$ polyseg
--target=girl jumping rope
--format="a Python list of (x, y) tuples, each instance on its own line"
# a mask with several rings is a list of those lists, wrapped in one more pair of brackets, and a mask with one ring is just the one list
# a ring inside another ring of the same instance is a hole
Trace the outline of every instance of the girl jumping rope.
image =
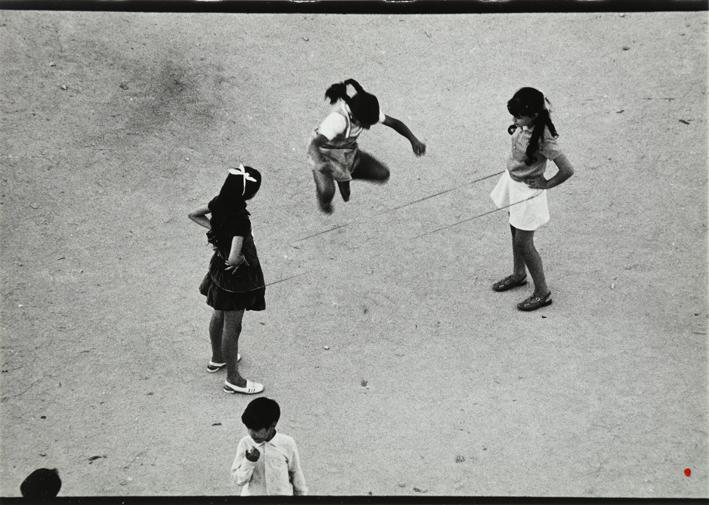
[[(518, 90), (508, 102), (507, 107), (514, 120), (507, 131), (511, 134), (512, 151), (507, 163), (507, 168), (490, 195), (498, 208), (509, 207), (509, 220), (512, 237), (513, 263), (513, 273), (492, 285), (494, 291), (504, 291), (527, 284), (525, 265), (531, 274), (535, 288), (532, 295), (517, 305), (518, 310), (531, 311), (552, 304), (551, 293), (546, 283), (541, 258), (533, 243), (535, 230), (550, 220), (546, 190), (561, 184), (574, 174), (574, 169), (557, 144), (558, 135), (550, 117), (549, 102), (540, 91), (528, 86)], [(550, 180), (544, 177), (547, 159), (554, 161), (559, 171)]]
[[(335, 192), (335, 181), (344, 201), (348, 201), (350, 196), (350, 180), (361, 179), (379, 183), (385, 183), (390, 175), (389, 169), (381, 162), (369, 154), (359, 149), (357, 140), (362, 131), (377, 123), (381, 123), (391, 128), (410, 141), (414, 153), (417, 157), (425, 154), (426, 145), (420, 142), (403, 122), (381, 112), (377, 97), (365, 91), (355, 79), (349, 79), (343, 82), (332, 84), (324, 94), (335, 107), (316, 129), (308, 149), (308, 159), (313, 172), (319, 206), (322, 211), (328, 214), (333, 212), (332, 202)], [(348, 85), (354, 87), (355, 95), (349, 96), (347, 92)]]
[(265, 284), (251, 230), (250, 214), (246, 209), (246, 201), (252, 198), (260, 188), (261, 176), (256, 169), (240, 165), (238, 169), (229, 169), (227, 177), (218, 195), (205, 207), (199, 208), (188, 215), (191, 220), (208, 229), (207, 236), (214, 249), (208, 272), (200, 286), (200, 292), (206, 296), (207, 304), (213, 308), (209, 329), (212, 351), (212, 357), (206, 370), (213, 373), (226, 366), (227, 374), (223, 389), (227, 393), (257, 394), (264, 390), (264, 385), (243, 378), (238, 371), (238, 340), (241, 332), (244, 310), (260, 311), (265, 309)]

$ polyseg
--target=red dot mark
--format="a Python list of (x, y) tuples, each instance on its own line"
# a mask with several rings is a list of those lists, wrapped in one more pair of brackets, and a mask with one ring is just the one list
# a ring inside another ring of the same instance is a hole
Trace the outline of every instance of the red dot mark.
[(691, 469), (689, 468), (685, 468), (684, 470), (684, 474), (686, 477), (690, 477), (691, 475)]

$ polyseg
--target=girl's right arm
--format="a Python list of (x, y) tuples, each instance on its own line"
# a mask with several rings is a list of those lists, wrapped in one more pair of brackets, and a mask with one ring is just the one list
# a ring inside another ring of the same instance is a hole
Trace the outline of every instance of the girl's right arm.
[(206, 207), (202, 207), (188, 214), (188, 218), (193, 221), (199, 225), (209, 229), (211, 228), (210, 222), (206, 215), (210, 213), (210, 210)]
[(237, 447), (236, 455), (231, 468), (231, 474), (233, 482), (237, 485), (242, 486), (248, 483), (251, 479), (256, 463), (251, 461), (246, 458), (246, 447), (244, 442), (240, 441)]

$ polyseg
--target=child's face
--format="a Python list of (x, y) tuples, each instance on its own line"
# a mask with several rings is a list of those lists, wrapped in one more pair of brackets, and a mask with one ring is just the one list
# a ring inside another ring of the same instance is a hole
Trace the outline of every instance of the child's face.
[(516, 126), (521, 127), (529, 127), (533, 125), (534, 121), (539, 114), (535, 114), (532, 116), (513, 116), (513, 121)]
[(257, 443), (261, 443), (266, 441), (273, 437), (275, 429), (275, 425), (274, 425), (256, 430), (247, 427), (248, 432), (252, 439)]

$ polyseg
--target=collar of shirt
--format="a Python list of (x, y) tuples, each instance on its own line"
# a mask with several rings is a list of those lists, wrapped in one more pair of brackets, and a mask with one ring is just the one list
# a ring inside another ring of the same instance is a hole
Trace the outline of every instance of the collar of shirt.
[(249, 437), (251, 441), (255, 447), (262, 447), (267, 444), (272, 445), (272, 446), (276, 445), (274, 442), (278, 435), (277, 431), (272, 438), (270, 440), (261, 442), (256, 442), (250, 435)]

